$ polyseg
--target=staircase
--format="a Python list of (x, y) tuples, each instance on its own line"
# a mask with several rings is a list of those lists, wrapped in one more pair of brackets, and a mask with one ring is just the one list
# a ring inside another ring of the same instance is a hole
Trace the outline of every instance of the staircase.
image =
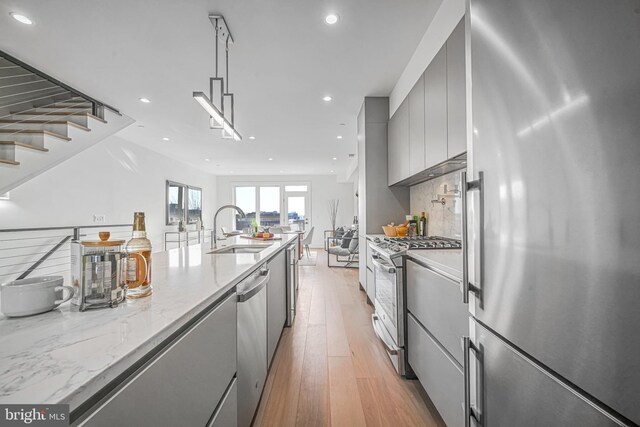
[(5, 193), (99, 142), (134, 122), (131, 118), (122, 114), (115, 109), (88, 96), (0, 51), (0, 195)]

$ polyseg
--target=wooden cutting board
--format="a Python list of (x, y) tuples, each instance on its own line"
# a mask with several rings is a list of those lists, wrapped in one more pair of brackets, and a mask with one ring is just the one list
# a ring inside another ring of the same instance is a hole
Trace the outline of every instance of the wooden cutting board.
[(246, 236), (242, 235), (241, 238), (245, 238), (245, 239), (262, 241), (277, 240), (282, 240), (282, 238), (280, 237), (272, 237), (264, 238), (260, 237)]

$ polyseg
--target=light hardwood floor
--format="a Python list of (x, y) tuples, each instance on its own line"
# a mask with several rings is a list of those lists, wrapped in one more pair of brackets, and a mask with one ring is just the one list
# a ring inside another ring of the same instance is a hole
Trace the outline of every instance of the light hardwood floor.
[(397, 375), (372, 329), (371, 322), (372, 307), (366, 303), (366, 294), (359, 289), (357, 269), (330, 268), (326, 267), (326, 252), (318, 250), (317, 266), (301, 266), (297, 313), (293, 327), (284, 330), (269, 373), (253, 426), (415, 426), (440, 427), (444, 425), (417, 381), (404, 380)]

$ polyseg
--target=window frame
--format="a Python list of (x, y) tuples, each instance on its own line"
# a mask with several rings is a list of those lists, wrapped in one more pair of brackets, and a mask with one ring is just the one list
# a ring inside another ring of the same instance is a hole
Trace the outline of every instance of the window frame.
[[(165, 223), (167, 226), (174, 225), (178, 225), (180, 220), (174, 221), (170, 221), (170, 215), (169, 192), (171, 187), (181, 187), (184, 195), (184, 202), (182, 217), (184, 224), (196, 224), (198, 219), (202, 222), (203, 198), (203, 191), (201, 187), (193, 186), (170, 180), (166, 180), (165, 191)], [(190, 221), (189, 214), (189, 190), (199, 191), (200, 195), (200, 214), (192, 221)]]
[[(236, 188), (241, 187), (255, 187), (255, 198), (256, 222), (260, 225), (260, 187), (280, 187), (280, 224), (288, 223), (286, 208), (286, 197), (289, 195), (304, 195), (307, 199), (309, 210), (306, 214), (310, 224), (312, 221), (311, 217), (312, 205), (312, 186), (310, 181), (266, 181), (262, 182), (248, 181), (231, 182), (232, 200), (233, 205), (237, 205), (236, 194)], [(297, 191), (285, 191), (286, 186), (306, 186), (308, 190), (303, 192)], [(232, 227), (236, 228), (236, 219), (234, 215), (232, 222)]]

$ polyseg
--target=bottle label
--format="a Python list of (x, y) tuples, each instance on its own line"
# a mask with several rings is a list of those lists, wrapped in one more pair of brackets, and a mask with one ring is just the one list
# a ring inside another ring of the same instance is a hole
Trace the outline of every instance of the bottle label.
[(137, 272), (137, 258), (133, 257), (131, 257), (127, 259), (126, 266), (126, 277), (128, 282), (136, 282), (138, 281)]

